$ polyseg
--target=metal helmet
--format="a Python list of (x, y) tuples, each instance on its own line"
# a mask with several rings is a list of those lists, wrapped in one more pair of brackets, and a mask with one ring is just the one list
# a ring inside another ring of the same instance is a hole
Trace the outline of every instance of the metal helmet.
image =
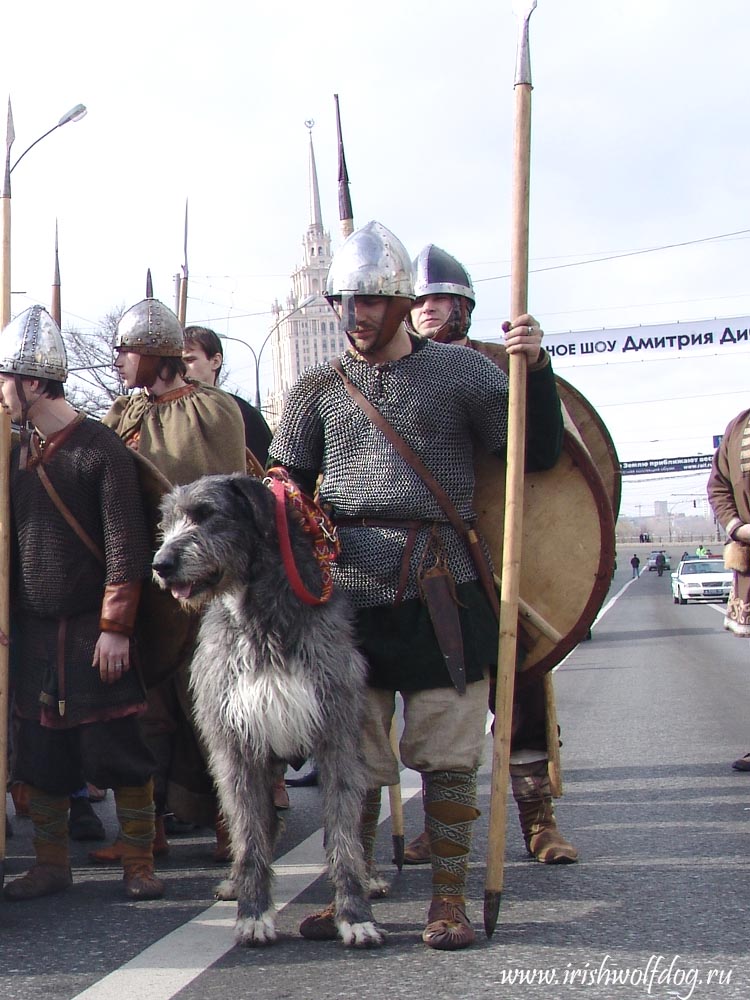
[(143, 355), (166, 357), (182, 357), (184, 345), (183, 329), (176, 315), (160, 301), (154, 298), (145, 298), (126, 311), (118, 323), (114, 345), (115, 349), (122, 349)]
[(432, 294), (450, 294), (463, 296), (471, 301), (472, 305), (476, 302), (471, 279), (467, 271), (459, 261), (447, 252), (433, 244), (428, 244), (420, 252), (413, 262), (415, 293), (416, 298)]
[(398, 238), (379, 222), (372, 221), (350, 235), (335, 254), (328, 273), (325, 296), (330, 301), (345, 296), (357, 295), (414, 298), (414, 293), (410, 260), (406, 250)]
[(0, 371), (5, 373), (62, 382), (66, 381), (68, 373), (66, 352), (60, 329), (49, 313), (41, 305), (34, 305), (14, 318), (0, 333)]

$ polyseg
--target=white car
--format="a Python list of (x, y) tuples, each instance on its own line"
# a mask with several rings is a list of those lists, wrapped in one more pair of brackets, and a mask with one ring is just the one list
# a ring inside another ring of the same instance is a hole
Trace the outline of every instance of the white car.
[(725, 568), (722, 558), (693, 558), (679, 562), (677, 571), (671, 574), (671, 586), (674, 604), (685, 604), (692, 600), (701, 600), (715, 602), (728, 602), (733, 578), (733, 572)]

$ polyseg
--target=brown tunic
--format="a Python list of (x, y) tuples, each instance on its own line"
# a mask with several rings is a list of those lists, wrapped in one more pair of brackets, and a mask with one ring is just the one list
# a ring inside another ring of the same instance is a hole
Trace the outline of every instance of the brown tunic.
[[(750, 523), (750, 414), (750, 410), (745, 410), (732, 420), (726, 428), (722, 442), (715, 454), (708, 482), (708, 497), (715, 514), (729, 535), (743, 523)], [(732, 591), (726, 610), (725, 628), (741, 637), (750, 637), (750, 574), (741, 573), (735, 570)]]
[(156, 398), (145, 392), (118, 398), (103, 419), (125, 442), (151, 461), (173, 485), (184, 485), (204, 475), (246, 471), (244, 424), (239, 408), (230, 395), (220, 390), (189, 380), (186, 387)]

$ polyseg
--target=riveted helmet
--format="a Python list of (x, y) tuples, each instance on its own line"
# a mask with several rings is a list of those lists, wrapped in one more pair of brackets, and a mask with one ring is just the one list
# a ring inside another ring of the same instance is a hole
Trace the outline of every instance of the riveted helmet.
[(431, 294), (447, 294), (460, 295), (475, 303), (475, 297), (471, 279), (467, 271), (459, 261), (447, 252), (432, 243), (423, 248), (413, 262), (415, 296), (419, 297)]
[(154, 298), (146, 298), (133, 306), (124, 313), (117, 326), (114, 347), (143, 355), (163, 357), (182, 357), (184, 342), (183, 329), (176, 315), (160, 301)]
[(470, 276), (462, 264), (450, 254), (433, 244), (428, 244), (420, 252), (413, 262), (415, 293), (417, 300), (410, 316), (406, 321), (407, 328), (412, 332), (418, 332), (414, 326), (415, 318), (421, 307), (423, 298), (432, 295), (448, 295), (452, 297), (450, 315), (439, 329), (431, 329), (422, 335), (439, 342), (448, 343), (466, 339), (471, 323), (471, 314), (475, 304), (474, 292)]
[(0, 333), (0, 372), (40, 379), (47, 379), (65, 383), (68, 373), (66, 352), (60, 329), (49, 313), (41, 305), (34, 305), (14, 318)]

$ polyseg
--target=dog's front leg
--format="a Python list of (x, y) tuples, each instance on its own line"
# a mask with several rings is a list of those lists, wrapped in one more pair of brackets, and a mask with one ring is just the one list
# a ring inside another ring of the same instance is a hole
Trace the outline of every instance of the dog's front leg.
[(360, 829), (365, 784), (364, 771), (357, 746), (353, 740), (347, 740), (340, 731), (337, 740), (316, 750), (324, 808), (326, 853), (335, 893), (334, 918), (338, 933), (345, 945), (357, 947), (375, 947), (384, 943), (385, 933), (376, 925), (368, 896), (366, 871)]
[(278, 817), (272, 803), (272, 770), (269, 762), (249, 762), (241, 752), (226, 748), (224, 763), (230, 765), (217, 768), (216, 774), (222, 808), (227, 821), (231, 841), (233, 861), (230, 879), (219, 886), (216, 893), (218, 898), (237, 898), (238, 907), (235, 934), (238, 943), (247, 946), (263, 946), (276, 941), (275, 912), (271, 897), (272, 859), (278, 824)]

